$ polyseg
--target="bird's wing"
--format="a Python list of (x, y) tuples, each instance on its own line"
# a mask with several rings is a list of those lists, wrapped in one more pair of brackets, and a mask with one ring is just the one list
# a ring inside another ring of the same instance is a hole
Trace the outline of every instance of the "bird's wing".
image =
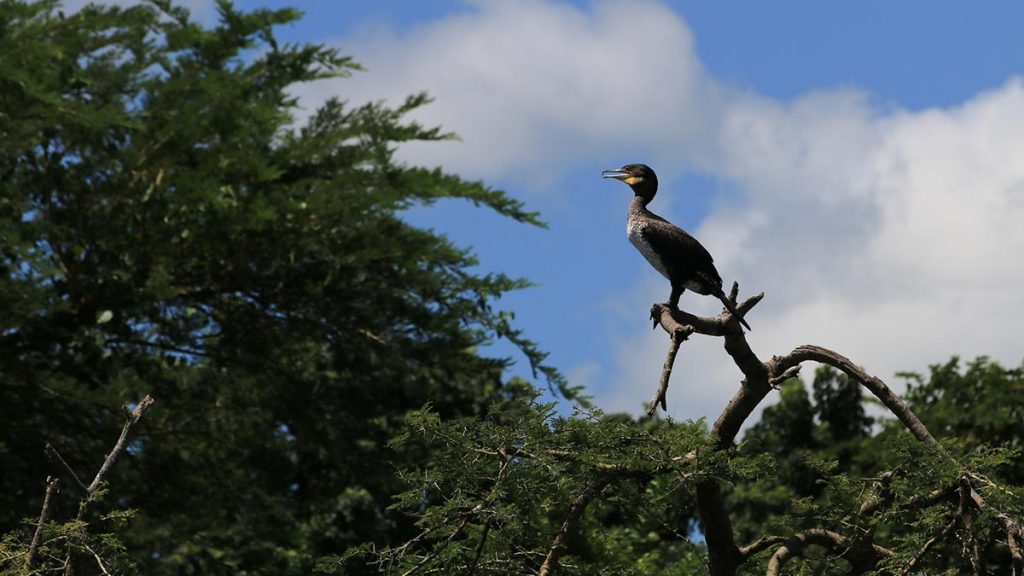
[(721, 290), (722, 280), (714, 265), (712, 256), (698, 241), (686, 232), (662, 218), (655, 216), (656, 221), (649, 223), (640, 233), (656, 252), (667, 255), (666, 262), (671, 279), (680, 276), (699, 281), (708, 288), (697, 292), (711, 294)]

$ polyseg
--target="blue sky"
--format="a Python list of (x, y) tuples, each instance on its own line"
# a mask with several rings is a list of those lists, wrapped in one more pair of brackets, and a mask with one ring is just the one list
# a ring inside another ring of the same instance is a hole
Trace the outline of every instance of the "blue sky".
[[(623, 232), (629, 189), (599, 177), (602, 169), (643, 161), (657, 170), (663, 186), (651, 208), (695, 234), (710, 250), (725, 281), (738, 280), (745, 294), (765, 290), (767, 298), (749, 315), (751, 344), (763, 360), (808, 342), (834, 348), (890, 382), (898, 370), (922, 370), (953, 355), (987, 354), (1015, 366), (1024, 356), (1016, 331), (1024, 316), (1016, 289), (1024, 280), (1020, 254), (1024, 248), (1024, 165), (1023, 4), (932, 2), (715, 2), (494, 0), (288, 2), (244, 0), (241, 7), (295, 5), (307, 18), (279, 32), (286, 41), (329, 43), (368, 67), (352, 78), (295, 88), (308, 111), (331, 95), (357, 103), (427, 90), (437, 99), (416, 118), (460, 133), (462, 141), (404, 148), (399, 155), (410, 163), (436, 165), (505, 190), (542, 213), (550, 229), (534, 230), (454, 202), (411, 212), (410, 221), (442, 231), (479, 254), (482, 268), (530, 278), (539, 286), (502, 300), (528, 334), (551, 352), (551, 360), (607, 409), (638, 411), (654, 391), (667, 343), (645, 320), (651, 303), (668, 299), (668, 286), (629, 245)], [(715, 417), (742, 377), (715, 340), (694, 337), (681, 351), (667, 402), (675, 417)], [(686, 293), (680, 305), (699, 313), (718, 313), (714, 302)], [(210, 18), (212, 1), (189, 0), (198, 15)]]

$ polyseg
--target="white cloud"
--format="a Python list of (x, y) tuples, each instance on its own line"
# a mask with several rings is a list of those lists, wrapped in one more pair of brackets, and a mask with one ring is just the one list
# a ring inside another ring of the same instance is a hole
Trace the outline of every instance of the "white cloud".
[[(1024, 319), (1018, 291), (1024, 280), (1024, 87), (1016, 78), (957, 107), (912, 112), (871, 102), (867, 94), (849, 89), (826, 89), (789, 101), (774, 100), (723, 83), (706, 73), (694, 52), (694, 37), (682, 17), (657, 2), (598, 2), (585, 9), (559, 3), (525, 0), (517, 2), (481, 2), (468, 12), (420, 25), (399, 37), (381, 29), (338, 42), (372, 71), (350, 79), (299, 88), (308, 107), (335, 93), (356, 103), (383, 96), (395, 101), (412, 92), (427, 90), (438, 100), (419, 112), (419, 120), (459, 132), (463, 141), (403, 150), (414, 163), (440, 164), (468, 176), (495, 179), (518, 174), (553, 174), (589, 159), (599, 167), (627, 158), (645, 158), (666, 170), (695, 169), (737, 188), (738, 195), (715, 206), (695, 234), (710, 248), (726, 281), (738, 278), (745, 293), (765, 290), (767, 297), (750, 316), (750, 341), (763, 360), (809, 342), (833, 348), (891, 382), (896, 370), (920, 370), (953, 354), (988, 354), (1008, 364), (1018, 364), (1023, 351), (1015, 329)], [(696, 337), (683, 346), (668, 403), (676, 417), (716, 417), (742, 377), (715, 340)], [(597, 390), (597, 402), (609, 410), (638, 409), (654, 392), (667, 344), (665, 336), (644, 328), (643, 311), (620, 323), (614, 374), (603, 379), (614, 386)], [(639, 302), (662, 301), (668, 293), (664, 281), (650, 271), (649, 282), (630, 297)], [(716, 303), (689, 293), (682, 305), (699, 312), (717, 313)], [(671, 198), (659, 198), (653, 207), (670, 215)], [(587, 368), (583, 380), (598, 380)]]
[[(369, 72), (346, 79), (298, 87), (310, 111), (328, 95), (338, 94), (355, 104), (382, 98), (394, 104), (409, 94), (425, 90), (437, 100), (415, 116), (427, 125), (439, 125), (460, 135), (461, 142), (408, 146), (403, 152), (410, 161), (432, 165), (441, 164), (466, 176), (494, 178), (518, 174), (551, 174), (568, 164), (621, 149), (621, 144), (649, 140), (678, 143), (698, 140), (705, 122), (705, 100), (712, 98), (693, 50), (693, 38), (686, 24), (664, 6), (649, 2), (598, 2), (587, 12), (567, 4), (530, 0), (511, 2), (480, 2), (474, 10), (425, 24), (398, 38), (387, 30), (364, 31), (362, 37), (337, 42), (340, 48), (356, 55)], [(666, 149), (663, 157), (679, 156)]]

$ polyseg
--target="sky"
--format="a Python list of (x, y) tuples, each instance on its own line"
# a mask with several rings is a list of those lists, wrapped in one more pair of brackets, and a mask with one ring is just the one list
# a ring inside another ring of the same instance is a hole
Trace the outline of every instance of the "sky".
[[(753, 328), (747, 339), (763, 361), (807, 343), (833, 348), (902, 391), (897, 371), (926, 372), (929, 364), (984, 355), (1017, 367), (1024, 356), (1019, 327), (1024, 319), (1020, 286), (1024, 285), (1024, 40), (1019, 33), (1024, 4), (930, 1), (821, 3), (804, 0), (773, 2), (483, 0), (279, 2), (240, 0), (242, 8), (297, 6), (306, 18), (278, 32), (285, 41), (327, 43), (359, 61), (367, 70), (347, 78), (294, 87), (306, 115), (331, 96), (356, 104), (380, 99), (397, 105), (406, 95), (426, 90), (435, 100), (412, 117), (457, 133), (459, 141), (406, 145), (398, 156), (410, 164), (442, 167), (470, 179), (481, 179), (541, 212), (549, 227), (537, 230), (449, 201), (407, 213), (410, 222), (440, 231), (478, 254), (481, 269), (530, 278), (537, 285), (500, 301), (573, 383), (583, 385), (600, 409), (638, 414), (655, 390), (669, 340), (646, 319), (652, 303), (668, 300), (669, 287), (625, 238), (625, 216), (631, 193), (622, 183), (600, 179), (600, 171), (639, 161), (655, 169), (662, 187), (650, 208), (694, 234), (709, 249), (726, 284), (739, 281), (742, 297), (763, 291), (767, 296), (746, 318)], [(716, 339), (694, 335), (680, 350), (668, 395), (670, 416), (715, 419), (743, 377)], [(693, 313), (716, 314), (722, 307), (712, 299), (687, 292), (679, 305)], [(212, 1), (187, 0), (199, 19), (215, 19)], [(494, 353), (515, 354), (498, 344)]]

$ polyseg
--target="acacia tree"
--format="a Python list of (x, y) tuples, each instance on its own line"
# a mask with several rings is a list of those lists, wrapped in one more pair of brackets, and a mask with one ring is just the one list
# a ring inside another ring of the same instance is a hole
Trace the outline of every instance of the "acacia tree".
[[(447, 134), (405, 119), (428, 98), (417, 94), (391, 108), (378, 102), (354, 107), (334, 98), (304, 119), (289, 86), (358, 71), (355, 62), (324, 46), (278, 44), (273, 29), (298, 17), (296, 10), (239, 11), (219, 1), (220, 23), (208, 29), (165, 0), (125, 8), (92, 6), (64, 15), (56, 1), (4, 0), (0, 2), (0, 505), (0, 532), (13, 532), (3, 551), (24, 553), (44, 497), (46, 476), (58, 476), (70, 487), (67, 470), (43, 455), (49, 441), (82, 477), (122, 423), (118, 406), (150, 392), (160, 403), (110, 482), (105, 511), (134, 509), (131, 524), (111, 527), (142, 574), (309, 573), (317, 558), (365, 542), (384, 544), (411, 535), (411, 519), (387, 508), (402, 485), (393, 475), (394, 466), (427, 461), (429, 446), (388, 447), (404, 412), (428, 402), (443, 416), (480, 415), (502, 392), (510, 359), (488, 356), (481, 347), (498, 336), (512, 340), (555, 388), (565, 384), (496, 306), (501, 294), (527, 284), (504, 275), (475, 273), (473, 255), (436, 233), (409, 226), (401, 211), (444, 198), (463, 199), (525, 224), (540, 225), (538, 217), (501, 192), (436, 169), (402, 165), (392, 157), (403, 141), (444, 139)], [(52, 509), (55, 522), (75, 519), (76, 494), (65, 488)], [(108, 520), (92, 512), (83, 520), (99, 531)], [(106, 567), (130, 573), (131, 562)]]
[[(495, 408), (507, 417), (485, 421), (445, 421), (427, 410), (412, 415), (410, 433), (438, 445), (439, 457), (407, 475), (412, 486), (402, 503), (420, 508), (420, 532), (404, 545), (362, 555), (389, 573), (463, 573), (690, 574), (706, 570), (715, 575), (750, 573), (908, 574), (922, 572), (1024, 575), (1024, 537), (1020, 521), (1024, 513), (1019, 461), (1024, 422), (1009, 415), (1020, 412), (1020, 399), (1009, 400), (997, 416), (985, 416), (971, 396), (987, 384), (996, 397), (1010, 398), (1021, 385), (1020, 374), (983, 363), (971, 365), (969, 381), (948, 365), (910, 387), (909, 399), (949, 435), (939, 442), (918, 415), (883, 382), (838, 353), (816, 346), (804, 346), (762, 362), (750, 347), (740, 326), (728, 313), (704, 318), (656, 304), (651, 316), (671, 337), (661, 385), (651, 404), (651, 412), (663, 404), (676, 350), (691, 334), (719, 337), (745, 379), (710, 429), (703, 422), (635, 421), (590, 412), (564, 419), (527, 397)], [(737, 433), (758, 404), (779, 387), (783, 398), (737, 447)], [(855, 386), (869, 391), (892, 416), (874, 436)], [(823, 363), (815, 380), (815, 405), (795, 378), (803, 362)], [(760, 294), (736, 305), (744, 315), (763, 298)]]

